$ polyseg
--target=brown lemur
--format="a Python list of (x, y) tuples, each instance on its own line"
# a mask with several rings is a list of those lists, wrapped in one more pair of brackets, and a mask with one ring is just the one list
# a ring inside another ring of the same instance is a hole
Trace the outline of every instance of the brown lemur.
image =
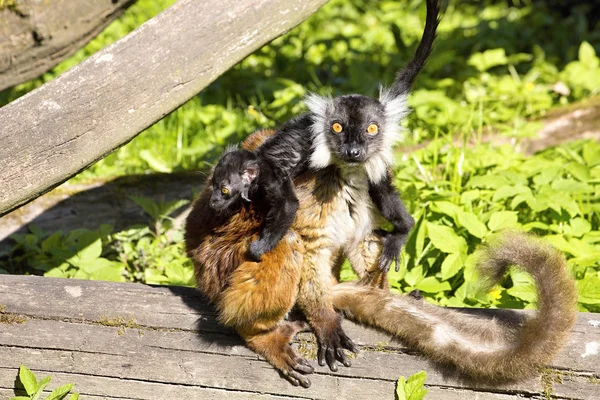
[[(479, 317), (425, 303), (415, 295), (400, 296), (374, 286), (374, 283), (385, 282), (385, 276), (377, 267), (377, 258), (381, 250), (381, 244), (376, 237), (367, 233), (359, 244), (357, 251), (349, 253), (351, 262), (362, 264), (368, 268), (357, 283), (336, 284), (329, 271), (335, 264), (336, 258), (331, 252), (324, 254), (323, 248), (332, 250), (340, 234), (350, 232), (356, 225), (339, 232), (340, 218), (352, 208), (346, 195), (353, 190), (344, 184), (342, 171), (335, 167), (314, 173), (308, 172), (294, 180), (301, 204), (294, 225), (274, 251), (267, 253), (260, 263), (248, 261), (244, 254), (250, 239), (258, 234), (261, 219), (247, 202), (231, 219), (213, 230), (198, 222), (211, 220), (210, 197), (213, 187), (207, 186), (196, 203), (187, 225), (186, 240), (190, 255), (194, 261), (198, 286), (216, 305), (222, 322), (237, 329), (253, 350), (262, 355), (294, 384), (307, 387), (311, 382), (300, 373), (311, 373), (313, 368), (288, 345), (303, 324), (282, 319), (297, 301), (311, 322), (321, 312), (327, 312), (329, 321), (336, 321), (329, 308), (329, 303), (353, 320), (392, 334), (436, 361), (452, 364), (471, 377), (495, 381), (518, 379), (534, 374), (537, 368), (550, 360), (560, 348), (576, 318), (576, 290), (563, 258), (556, 250), (525, 234), (507, 233), (480, 250), (479, 271), (491, 286), (500, 280), (510, 265), (517, 265), (532, 274), (537, 285), (539, 310), (536, 315), (525, 316), (516, 324), (508, 324), (503, 319)], [(245, 174), (246, 165), (229, 161), (222, 166), (230, 174), (241, 176)], [(270, 133), (260, 132), (251, 136), (243, 146), (250, 150), (260, 136)], [(348, 348), (353, 346), (342, 332), (340, 339)], [(331, 356), (343, 361), (337, 350)], [(325, 268), (318, 268), (320, 260), (325, 261)]]
[[(488, 379), (508, 379), (522, 377), (550, 359), (563, 341), (576, 316), (574, 284), (565, 269), (564, 260), (553, 250), (518, 234), (504, 237), (500, 243), (489, 248), (480, 266), (484, 275), (499, 279), (510, 264), (518, 264), (533, 275), (538, 287), (540, 310), (536, 316), (525, 318), (519, 326), (511, 327), (428, 304), (413, 297), (388, 294), (385, 274), (378, 265), (387, 240), (373, 233), (385, 216), (372, 193), (372, 178), (379, 176), (390, 181), (391, 143), (397, 132), (397, 121), (405, 112), (403, 96), (393, 97), (398, 91), (393, 87), (383, 91), (380, 101), (357, 95), (343, 96), (333, 99), (313, 97), (309, 99), (312, 145), (308, 158), (316, 169), (306, 171), (295, 177), (293, 182), (299, 205), (292, 227), (270, 252), (265, 253), (259, 263), (249, 260), (247, 254), (250, 243), (260, 235), (261, 225), (266, 217), (257, 206), (260, 201), (258, 193), (251, 190), (247, 196), (251, 202), (242, 201), (237, 211), (217, 218), (210, 205), (215, 186), (207, 185), (194, 205), (186, 225), (186, 248), (194, 263), (198, 288), (216, 305), (221, 322), (236, 329), (252, 349), (263, 356), (294, 384), (308, 387), (311, 383), (304, 374), (312, 372), (312, 367), (292, 349), (289, 343), (303, 324), (284, 320), (284, 316), (296, 303), (304, 313), (319, 342), (318, 361), (337, 369), (336, 360), (350, 365), (342, 349), (355, 350), (355, 346), (343, 332), (337, 310), (341, 310), (351, 318), (398, 336), (436, 360), (455, 364), (459, 369), (473, 376)], [(337, 284), (332, 273), (341, 256), (347, 257), (361, 278), (357, 284)], [(433, 21), (437, 25), (437, 2), (429, 0), (427, 26), (431, 26), (432, 10), (436, 12)], [(252, 137), (243, 146), (250, 151), (262, 141)], [(246, 165), (242, 162), (238, 175), (243, 180)], [(393, 126), (389, 121), (398, 118)]]

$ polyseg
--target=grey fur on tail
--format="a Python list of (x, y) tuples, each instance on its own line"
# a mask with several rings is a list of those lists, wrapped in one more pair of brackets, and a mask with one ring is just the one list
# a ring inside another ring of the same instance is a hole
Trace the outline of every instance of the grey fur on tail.
[(392, 294), (385, 290), (353, 284), (338, 284), (333, 289), (334, 305), (351, 319), (394, 335), (409, 345), (421, 351), (428, 357), (437, 362), (454, 365), (460, 371), (473, 378), (489, 381), (518, 380), (534, 374), (554, 357), (565, 341), (577, 317), (577, 294), (574, 281), (563, 257), (556, 249), (531, 235), (515, 232), (508, 232), (495, 237), (479, 251), (479, 272), (489, 286), (499, 282), (512, 264), (533, 276), (538, 295), (538, 311), (533, 315), (523, 315), (519, 321), (503, 321), (497, 317), (488, 318), (429, 304), (411, 297)]

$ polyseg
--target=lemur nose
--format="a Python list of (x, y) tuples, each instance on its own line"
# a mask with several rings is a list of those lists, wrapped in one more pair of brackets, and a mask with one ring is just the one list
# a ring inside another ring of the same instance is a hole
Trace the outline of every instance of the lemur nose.
[(360, 157), (361, 153), (360, 149), (356, 148), (352, 148), (347, 151), (347, 155), (351, 158), (353, 159), (357, 159)]

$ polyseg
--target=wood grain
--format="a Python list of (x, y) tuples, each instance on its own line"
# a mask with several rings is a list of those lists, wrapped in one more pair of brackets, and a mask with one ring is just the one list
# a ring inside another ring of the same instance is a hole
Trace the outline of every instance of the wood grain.
[(135, 0), (108, 1), (86, 0), (71, 1), (67, 0), (40, 1), (32, 0), (19, 0), (15, 6), (0, 8), (0, 91), (39, 76), (53, 67), (74, 53), (98, 34), (111, 22), (123, 13)]
[[(345, 330), (361, 347), (361, 353), (352, 360), (353, 366), (334, 373), (323, 367), (317, 367), (309, 389), (293, 387), (279, 377), (278, 373), (246, 347), (234, 332), (223, 328), (216, 322), (214, 310), (192, 288), (150, 286), (134, 284), (4, 275), (0, 278), (0, 304), (5, 307), (5, 312), (26, 317), (24, 324), (0, 325), (0, 396), (12, 390), (19, 365), (24, 363), (41, 376), (52, 374), (55, 384), (74, 383), (79, 392), (91, 398), (140, 399), (175, 398), (240, 399), (273, 398), (330, 399), (334, 398), (393, 399), (397, 376), (408, 376), (420, 370), (427, 370), (428, 399), (459, 399), (472, 398), (498, 400), (527, 397), (542, 399), (549, 388), (557, 398), (596, 399), (600, 387), (597, 380), (600, 375), (600, 354), (586, 354), (586, 344), (600, 341), (600, 328), (593, 321), (600, 320), (599, 315), (582, 313), (566, 347), (542, 376), (521, 382), (494, 386), (467, 381), (430, 363), (385, 335), (345, 322)], [(315, 352), (313, 335), (304, 332), (296, 341), (308, 355)], [(501, 315), (497, 310), (484, 310), (489, 315)]]
[(0, 192), (0, 216), (46, 192), (133, 138), (137, 134), (175, 109), (195, 95), (242, 58), (298, 24), (323, 4), (326, 0), (181, 0), (122, 39), (97, 53), (57, 78), (0, 109), (0, 180), (3, 186)]

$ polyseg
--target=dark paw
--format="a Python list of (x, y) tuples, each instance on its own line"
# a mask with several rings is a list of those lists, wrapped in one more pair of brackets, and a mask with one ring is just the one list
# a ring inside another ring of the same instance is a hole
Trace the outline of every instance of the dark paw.
[(318, 362), (320, 366), (328, 365), (331, 371), (335, 372), (338, 370), (337, 361), (341, 362), (345, 367), (350, 367), (351, 363), (344, 351), (344, 349), (348, 350), (354, 353), (358, 353), (359, 349), (347, 335), (343, 331), (340, 326), (337, 330), (326, 337), (319, 340), (319, 347), (317, 357)]
[(388, 272), (391, 266), (392, 262), (395, 263), (395, 271), (398, 272), (400, 267), (400, 254), (403, 242), (406, 235), (402, 234), (389, 233), (387, 232), (383, 234), (382, 233), (383, 247), (382, 253), (379, 258), (379, 269), (384, 272)]
[(422, 294), (421, 293), (418, 289), (415, 289), (408, 293), (408, 296), (418, 300), (422, 300), (423, 298)]
[(286, 371), (282, 371), (283, 376), (294, 386), (301, 386), (305, 388), (310, 387), (311, 381), (303, 374), (310, 374), (314, 372), (314, 369), (307, 360), (297, 355), (295, 351), (288, 346), (287, 355), (287, 361), (288, 367)]

